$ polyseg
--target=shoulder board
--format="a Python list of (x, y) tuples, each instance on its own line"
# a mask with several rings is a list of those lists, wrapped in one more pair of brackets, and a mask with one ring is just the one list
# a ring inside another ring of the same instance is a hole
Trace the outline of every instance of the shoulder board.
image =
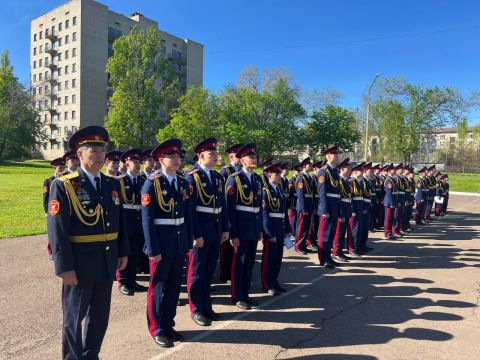
[(64, 175), (59, 178), (60, 181), (65, 182), (65, 181), (73, 179), (79, 176), (79, 175), (78, 171), (75, 171), (75, 172)]
[(184, 176), (177, 173), (176, 175), (177, 177), (186, 181), (185, 177)]
[[(118, 176), (110, 176), (117, 179), (121, 179), (125, 177), (126, 175), (127, 174), (122, 174)], [(107, 176), (109, 176), (108, 174)]]
[(154, 180), (160, 177), (161, 176), (161, 172), (158, 172), (150, 174), (147, 178), (149, 180)]
[(236, 173), (233, 173), (229, 176), (236, 176), (240, 173), (238, 172), (234, 172)]
[(198, 168), (194, 167), (190, 168), (192, 169), (187, 170), (186, 174), (192, 175), (197, 172), (198, 172)]

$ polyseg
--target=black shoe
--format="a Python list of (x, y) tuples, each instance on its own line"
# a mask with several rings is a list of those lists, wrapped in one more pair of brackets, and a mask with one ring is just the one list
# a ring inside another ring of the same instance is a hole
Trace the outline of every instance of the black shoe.
[(133, 296), (135, 292), (126, 285), (121, 285), (119, 289), (120, 293), (127, 296)]
[(270, 295), (274, 296), (279, 295), (279, 291), (276, 289), (270, 288), (272, 289), (268, 289), (267, 293)]
[(332, 263), (328, 262), (326, 263), (325, 263), (324, 267), (328, 269), (333, 269), (337, 266)]
[(286, 293), (288, 290), (280, 286), (276, 286), (278, 287), (275, 287), (275, 291), (276, 290), (281, 293)]
[(359, 253), (355, 251), (353, 251), (349, 253), (350, 257), (355, 258), (360, 258), (362, 255)]
[(197, 312), (197, 313), (190, 314), (192, 319), (197, 325), (202, 326), (208, 326), (210, 325), (210, 321), (202, 314)]
[(295, 250), (296, 252), (302, 255), (307, 255), (307, 252), (301, 249), (297, 250)]
[(173, 341), (183, 341), (184, 339), (183, 335), (178, 332), (174, 329), (173, 328), (165, 332), (165, 336), (169, 339)]
[(256, 307), (260, 304), (258, 302), (249, 297), (248, 297), (246, 301), (246, 303), (252, 307)]
[(210, 311), (206, 311), (204, 315), (211, 320), (215, 321), (219, 321), (223, 318), (219, 314), (212, 310)]
[(160, 336), (155, 336), (154, 339), (155, 343), (156, 343), (162, 347), (168, 348), (174, 346), (173, 342), (169, 338), (165, 336), (159, 335)]
[(307, 248), (307, 250), (312, 252), (317, 253), (318, 251), (318, 246), (314, 245), (308, 245)]
[(182, 306), (182, 300), (179, 298), (177, 301), (177, 306)]
[(343, 254), (338, 255), (338, 257), (339, 257), (346, 261), (347, 263), (349, 259), (349, 257), (342, 253)]
[(349, 261), (347, 260), (346, 259), (339, 256), (332, 256), (332, 259), (336, 262), (342, 263), (346, 263)]
[(129, 286), (131, 290), (133, 290), (135, 292), (146, 292), (148, 291), (148, 287), (143, 286), (135, 282)]
[(251, 308), (251, 307), (247, 302), (241, 301), (236, 301), (235, 304), (237, 307), (243, 310), (250, 310)]

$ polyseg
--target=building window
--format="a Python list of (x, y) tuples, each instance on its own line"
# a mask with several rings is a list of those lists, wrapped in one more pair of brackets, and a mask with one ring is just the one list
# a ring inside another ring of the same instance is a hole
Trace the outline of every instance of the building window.
[(68, 29), (70, 25), (70, 23), (68, 19), (65, 21), (65, 28)]
[(67, 65), (66, 64), (64, 73), (65, 75), (69, 73), (69, 66)]
[(33, 82), (36, 82), (37, 76), (36, 78), (36, 74), (34, 74), (33, 77)]
[(61, 106), (61, 97), (59, 97), (57, 102), (59, 106), (60, 104)]
[(72, 57), (76, 57), (76, 48), (73, 48), (72, 51)]
[(77, 17), (76, 16), (72, 18), (72, 24), (74, 27), (77, 23)]
[(34, 69), (36, 69), (37, 65), (37, 61), (34, 61), (33, 66)]
[(69, 59), (69, 50), (66, 50), (64, 53), (64, 58), (65, 60)]
[(62, 68), (60, 66), (57, 71), (58, 76), (61, 76), (61, 72)]
[(64, 114), (64, 120), (68, 120), (68, 112), (65, 111)]
[(42, 81), (43, 79), (43, 75), (41, 72), (39, 75), (39, 81)]
[(47, 71), (45, 71), (45, 80), (49, 79), (48, 78), (48, 76), (49, 72)]
[(34, 34), (34, 41), (37, 41), (37, 34)]
[(62, 59), (62, 53), (59, 52), (58, 55), (58, 61), (61, 61)]
[(74, 93), (72, 96), (72, 103), (76, 103), (76, 96)]
[(64, 89), (67, 90), (68, 90), (68, 80), (66, 80), (64, 84), (65, 84), (65, 85)]
[(42, 87), (39, 87), (39, 95), (42, 95)]
[(43, 37), (43, 33), (41, 30), (39, 33), (39, 39), (42, 39)]
[[(58, 87), (58, 91), (62, 90), (61, 82), (59, 82), (57, 86)], [(60, 101), (60, 98), (59, 99)]]
[(76, 119), (76, 112), (74, 111), (72, 111), (71, 117), (72, 119)]
[[(54, 24), (51, 28), (52, 35), (53, 34), (55, 34), (55, 28)], [(54, 21), (54, 19), (51, 20)]]
[(58, 41), (58, 45), (59, 47), (62, 46), (62, 38), (59, 38)]
[(76, 88), (76, 79), (72, 79), (72, 88)]
[(182, 53), (176, 50), (172, 49), (172, 54), (171, 52), (172, 58), (177, 59), (181, 59), (182, 57)]
[(65, 44), (68, 44), (69, 42), (69, 35), (66, 35), (65, 38)]
[(76, 71), (76, 63), (72, 64), (72, 73), (75, 73)]
[(63, 24), (61, 23), (59, 23), (58, 26), (58, 30), (59, 32), (62, 31)]
[(67, 105), (68, 103), (68, 96), (65, 96), (64, 99), (64, 104)]
[(34, 86), (32, 89), (32, 96), (35, 96), (36, 94), (36, 89)]
[(37, 53), (37, 49), (35, 46), (33, 50), (33, 55), (36, 55)]
[(43, 45), (40, 45), (39, 49), (39, 53), (43, 53)]
[(76, 36), (76, 32), (73, 32), (72, 37), (72, 41), (76, 41), (77, 40)]
[(108, 30), (108, 55), (109, 57), (113, 55), (113, 45), (114, 41), (122, 35), (122, 32), (119, 30), (109, 27)]

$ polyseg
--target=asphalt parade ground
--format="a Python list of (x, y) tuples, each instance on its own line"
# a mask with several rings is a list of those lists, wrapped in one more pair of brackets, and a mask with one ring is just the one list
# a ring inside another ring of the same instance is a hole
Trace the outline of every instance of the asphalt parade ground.
[[(370, 245), (375, 248), (371, 253), (334, 270), (320, 268), (315, 254), (299, 255), (292, 249), (286, 251), (280, 279), (289, 292), (273, 297), (261, 292), (260, 269), (261, 243), (258, 249), (252, 288), (253, 298), (260, 302), (260, 307), (250, 311), (242, 311), (231, 305), (228, 284), (215, 283), (214, 310), (224, 318), (208, 327), (198, 327), (190, 318), (186, 297), (186, 286), (182, 287), (183, 306), (177, 308), (176, 327), (187, 339), (168, 349), (161, 349), (148, 334), (146, 320), (146, 293), (137, 293), (132, 297), (122, 296), (114, 284), (110, 322), (100, 355), (102, 359), (278, 359), (341, 359), (354, 360), (387, 359), (478, 359), (480, 333), (478, 304), (480, 297), (480, 196), (451, 195), (448, 215), (420, 228), (409, 236), (395, 240), (381, 240), (382, 233), (372, 233)], [(52, 264), (47, 255), (45, 235), (0, 240), (0, 359), (59, 359), (61, 352), (61, 328), (60, 279), (54, 276)], [(149, 277), (143, 276), (141, 283), (147, 286)]]

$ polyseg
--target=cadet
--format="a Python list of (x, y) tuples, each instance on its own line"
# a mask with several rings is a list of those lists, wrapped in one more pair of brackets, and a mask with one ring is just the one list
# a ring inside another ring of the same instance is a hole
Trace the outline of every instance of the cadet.
[(283, 256), (284, 240), (285, 236), (291, 236), (291, 228), (287, 217), (288, 213), (287, 205), (284, 191), (280, 188), (281, 176), (280, 176), (282, 164), (275, 164), (263, 169), (266, 175), (268, 180), (267, 186), (263, 188), (262, 199), (262, 214), (263, 224), (262, 228), (263, 238), (263, 245), (261, 269), (261, 278), (263, 290), (272, 296), (287, 291), (278, 283), (278, 277), (280, 272)]
[(226, 205), (224, 177), (212, 168), (216, 166), (218, 157), (217, 148), (217, 139), (209, 138), (197, 144), (193, 150), (198, 156), (198, 162), (187, 173), (186, 178), (192, 190), (193, 236), (199, 244), (203, 243), (202, 247), (194, 247), (189, 255), (189, 270), (187, 280), (191, 317), (196, 324), (202, 326), (208, 326), (211, 320), (220, 320), (220, 316), (213, 310), (210, 290), (218, 259), (221, 243), (229, 240), (228, 225), (228, 218)]
[(352, 193), (348, 177), (350, 174), (350, 162), (349, 158), (345, 158), (337, 167), (340, 172), (340, 180), (339, 184), (340, 188), (340, 203), (338, 220), (336, 226), (332, 257), (335, 262), (349, 262), (343, 251), (345, 244), (345, 236), (347, 237), (348, 247), (348, 252), (353, 252), (352, 241), (351, 223), (352, 211)]
[[(222, 242), (220, 251), (219, 272), (219, 277), (221, 282), (225, 283), (231, 279), (231, 270), (233, 255), (233, 248), (230, 242), (226, 241), (227, 242)], [(236, 173), (241, 169), (240, 159), (235, 156), (238, 151), (244, 144), (240, 143), (230, 146), (226, 151), (229, 158), (229, 164), (225, 166), (220, 170), (220, 174), (224, 177), (224, 183), (226, 183), (228, 178), (231, 174)]]
[(405, 208), (405, 199), (406, 195), (405, 190), (407, 185), (404, 177), (403, 176), (403, 164), (399, 163), (396, 167), (396, 174), (393, 178), (398, 192), (398, 204), (394, 216), (394, 220), (395, 234), (401, 236), (405, 235), (403, 227), (403, 223)]
[(260, 164), (258, 166), (263, 170), (261, 174), (262, 182), (262, 186), (265, 187), (268, 185), (268, 178), (264, 170), (273, 164), (273, 158), (269, 158)]
[(443, 175), (444, 185), (444, 201), (443, 205), (442, 212), (444, 215), (446, 214), (448, 205), (449, 197), (449, 189), (448, 174), (444, 174), (446, 175)]
[(321, 216), (320, 221), (318, 241), (318, 255), (320, 266), (331, 268), (338, 264), (331, 258), (331, 249), (333, 245), (333, 241), (335, 236), (336, 226), (338, 219), (340, 203), (340, 195), (339, 176), (336, 168), (339, 153), (338, 146), (332, 146), (324, 151), (327, 161), (325, 165), (320, 170), (318, 178), (319, 185), (318, 192), (320, 196), (318, 208), (318, 214)]
[(413, 180), (413, 169), (407, 164), (404, 169), (403, 175), (405, 179), (406, 186), (405, 191), (405, 207), (404, 216), (402, 224), (404, 232), (410, 233), (411, 231), (410, 224), (410, 220), (412, 216), (413, 210), (414, 196), (415, 188), (415, 184)]
[(289, 180), (287, 176), (289, 175), (289, 169), (288, 162), (285, 162), (280, 165), (281, 172), (280, 175), (281, 179), (280, 184), (282, 190), (283, 190), (287, 203), (288, 203), (288, 199), (289, 191), (288, 186)]
[[(112, 286), (116, 271), (122, 271), (127, 264), (129, 249), (123, 219), (118, 180), (104, 175), (99, 171), (104, 164), (105, 146), (109, 137), (108, 132), (101, 126), (89, 126), (74, 132), (69, 141), (70, 148), (75, 149), (81, 161), (81, 167), (76, 171), (53, 181), (50, 194), (48, 221), (48, 235), (52, 248), (56, 274), (62, 278), (63, 332), (63, 359), (97, 359), (108, 324)], [(82, 322), (85, 318), (83, 335)]]
[(141, 211), (141, 191), (145, 180), (139, 174), (141, 164), (142, 152), (137, 149), (129, 149), (121, 155), (121, 161), (126, 164), (127, 169), (127, 173), (118, 177), (120, 185), (122, 206), (124, 210), (124, 215), (129, 243), (131, 251), (126, 269), (118, 272), (117, 277), (119, 290), (122, 295), (132, 296), (136, 292), (146, 292), (148, 288), (137, 283), (136, 281), (137, 265), (139, 260), (139, 256), (142, 252), (144, 244)]
[(397, 207), (399, 206), (398, 201), (398, 191), (395, 182), (393, 178), (396, 169), (394, 165), (390, 164), (391, 165), (387, 165), (386, 169), (388, 173), (384, 183), (385, 195), (384, 201), (385, 215), (384, 220), (385, 218), (384, 232), (385, 230), (385, 239), (395, 239), (394, 214)]
[(425, 205), (428, 194), (428, 188), (424, 177), (426, 170), (425, 166), (418, 170), (419, 177), (416, 182), (416, 190), (415, 194), (416, 210), (415, 220), (417, 225), (421, 225), (426, 224), (424, 219), (425, 213)]
[(141, 176), (146, 180), (154, 171), (154, 167), (155, 161), (152, 155), (152, 149), (146, 149), (142, 152), (142, 156), (143, 170), (140, 175)]
[(296, 190), (296, 180), (299, 174), (301, 169), (299, 164), (292, 166), (291, 170), (292, 170), (293, 174), (291, 178), (289, 179), (288, 184), (288, 213), (289, 219), (293, 233), (296, 234), (297, 215), (296, 208), (297, 197)]
[(363, 224), (360, 251), (367, 252), (373, 249), (367, 245), (369, 235), (370, 223), (370, 219), (372, 208), (372, 201), (375, 201), (375, 194), (373, 186), (369, 178), (373, 175), (372, 166), (371, 162), (364, 165), (364, 175), (362, 178), (362, 184), (364, 207), (363, 218)]
[(257, 244), (261, 237), (262, 219), (260, 212), (262, 197), (262, 181), (259, 175), (253, 172), (257, 163), (256, 144), (250, 143), (242, 146), (235, 155), (241, 160), (242, 170), (233, 174), (228, 178), (226, 186), (228, 214), (230, 225), (230, 240), (234, 250), (234, 255), (232, 260), (231, 277), (232, 301), (238, 307), (246, 311), (258, 303), (250, 298), (249, 293), (255, 259)]
[[(187, 251), (192, 248), (193, 233), (190, 193), (190, 186), (184, 178), (176, 174), (181, 162), (181, 152), (182, 142), (178, 139), (169, 139), (157, 146), (152, 152), (152, 156), (161, 163), (162, 170), (150, 176), (146, 180), (142, 190), (142, 220), (145, 239), (144, 251), (150, 258), (150, 282), (147, 300), (147, 320), (149, 332), (157, 344), (163, 347), (172, 347), (174, 341), (182, 340), (183, 336), (174, 329), (175, 324), (174, 320), (181, 287), (181, 277)], [(193, 246), (202, 246), (200, 242), (194, 241)]]
[(63, 158), (66, 165), (67, 169), (65, 173), (66, 174), (72, 173), (76, 171), (80, 165), (79, 159), (77, 154), (75, 150), (71, 150), (64, 154)]
[(433, 176), (433, 172), (435, 169), (435, 165), (433, 165), (427, 169), (426, 181), (428, 188), (428, 194), (425, 207), (425, 213), (424, 220), (428, 223), (432, 221), (431, 217), (431, 213), (434, 201), (435, 191), (435, 180)]
[(362, 235), (364, 226), (368, 228), (368, 224), (364, 223), (364, 216), (366, 204), (363, 200), (363, 190), (361, 178), (362, 179), (364, 162), (352, 165), (352, 177), (350, 182), (352, 193), (352, 231), (352, 250), (348, 253), (353, 257), (359, 257), (363, 254), (362, 247)]
[(313, 252), (318, 253), (318, 240), (319, 220), (319, 216), (317, 212), (319, 199), (318, 188), (318, 174), (323, 164), (323, 161), (318, 161), (312, 165), (313, 172), (312, 176), (313, 198), (313, 208), (311, 218), (311, 223), (309, 232), (307, 240), (307, 249)]
[(297, 217), (297, 225), (296, 242), (295, 244), (296, 252), (306, 256), (307, 253), (307, 237), (310, 230), (311, 216), (313, 209), (313, 198), (314, 192), (313, 185), (313, 180), (309, 173), (311, 170), (311, 161), (309, 156), (298, 165), (303, 169), (296, 179), (296, 184), (295, 184), (297, 199), (296, 205)]
[(105, 154), (105, 175), (116, 177), (122, 174), (119, 171), (119, 166), (120, 158), (122, 154), (120, 151), (112, 151)]
[[(64, 174), (65, 167), (65, 163), (63, 158), (58, 158), (51, 161), (50, 164), (53, 168), (55, 174), (44, 180), (43, 185), (43, 203), (45, 218), (47, 218), (48, 214), (48, 207), (51, 183), (57, 178)], [(48, 254), (51, 260), (53, 260), (52, 252), (50, 243), (48, 240), (47, 247)]]
[(371, 201), (372, 199), (370, 215), (369, 217), (370, 227), (369, 225), (370, 231), (375, 232), (378, 228), (378, 219), (380, 207), (381, 191), (380, 187), (379, 180), (376, 174), (378, 174), (379, 170), (379, 164), (375, 164), (372, 168), (372, 173), (368, 177), (372, 186), (373, 191)]

